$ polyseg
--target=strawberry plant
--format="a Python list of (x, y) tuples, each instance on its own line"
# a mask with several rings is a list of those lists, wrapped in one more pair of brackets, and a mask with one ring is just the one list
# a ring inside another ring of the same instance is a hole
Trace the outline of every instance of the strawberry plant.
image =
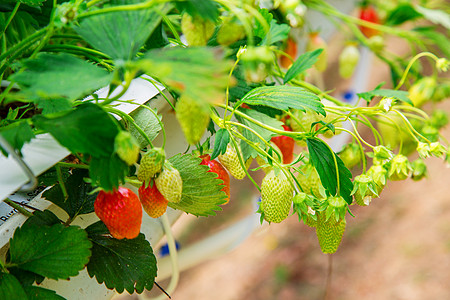
[[(319, 244), (324, 253), (335, 253), (345, 235), (346, 219), (357, 216), (351, 211), (354, 205), (368, 206), (379, 197), (390, 180), (420, 179), (426, 176), (426, 158), (433, 156), (449, 161), (448, 143), (440, 132), (448, 120), (446, 112), (435, 110), (436, 103), (448, 98), (449, 90), (446, 78), (450, 45), (448, 41), (449, 15), (435, 3), (422, 2), (422, 6), (404, 1), (386, 8), (381, 0), (364, 3), (361, 12), (344, 13), (324, 0), (285, 1), (163, 0), (59, 1), (37, 0), (10, 0), (0, 6), (0, 78), (0, 135), (7, 142), (1, 144), (4, 157), (10, 155), (10, 147), (19, 156), (25, 144), (48, 134), (72, 154), (37, 178), (46, 191), (41, 196), (61, 209), (61, 214), (24, 207), (8, 199), (3, 200), (29, 218), (13, 233), (6, 256), (0, 258), (0, 299), (62, 299), (53, 291), (37, 285), (46, 279), (70, 279), (84, 269), (99, 283), (118, 292), (141, 293), (156, 285), (157, 264), (149, 236), (142, 235), (142, 207), (153, 218), (164, 217), (167, 207), (197, 216), (214, 216), (229, 200), (233, 184), (229, 176), (247, 181), (261, 197), (259, 211), (262, 222), (280, 223), (294, 213), (307, 225), (315, 228)], [(358, 101), (352, 104), (342, 101), (322, 79), (326, 75), (351, 79), (361, 58), (360, 51), (364, 46), (390, 68), (392, 78), (372, 89), (357, 94)], [(307, 14), (314, 11), (332, 19), (346, 38), (339, 60), (340, 72), (332, 70), (325, 32), (316, 31)], [(155, 98), (140, 104), (133, 96), (133, 83), (139, 78), (158, 90), (169, 112), (155, 105)], [(399, 37), (410, 46), (408, 55), (399, 55), (385, 49), (385, 39)], [(332, 148), (330, 140), (338, 136), (348, 138), (340, 150)], [(98, 218), (88, 224), (79, 225), (84, 216), (95, 212)], [(177, 130), (184, 136), (183, 147), (173, 146)], [(260, 168), (266, 173), (261, 183), (255, 177)], [(254, 158), (260, 165), (259, 169), (250, 167)], [(121, 109), (121, 104), (132, 108), (130, 114)]]

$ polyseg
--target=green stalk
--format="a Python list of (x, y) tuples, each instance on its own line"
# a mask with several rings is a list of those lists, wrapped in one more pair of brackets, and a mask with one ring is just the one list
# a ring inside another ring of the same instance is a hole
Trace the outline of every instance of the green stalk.
[(149, 8), (156, 4), (169, 2), (168, 1), (170, 0), (150, 0), (145, 2), (136, 4), (128, 5), (121, 5), (109, 7), (104, 8), (90, 11), (78, 15), (78, 19), (80, 20), (87, 17), (106, 13), (122, 11), (128, 11), (141, 10)]
[(27, 210), (25, 209), (21, 206), (8, 198), (7, 198), (3, 201), (7, 204), (17, 210), (22, 214), (26, 216), (26, 217), (30, 217), (34, 215), (33, 214)]
[(58, 162), (57, 165), (61, 167), (72, 168), (85, 169), (89, 169), (89, 165), (82, 164), (78, 164), (62, 162)]
[[(5, 25), (4, 28), (0, 34), (0, 36), (4, 34), (6, 31), (12, 20), (17, 12), (19, 8), (21, 3), (19, 2), (17, 2), (13, 10), (10, 14), (10, 15), (7, 20)], [(5, 39), (6, 41), (6, 38)]]

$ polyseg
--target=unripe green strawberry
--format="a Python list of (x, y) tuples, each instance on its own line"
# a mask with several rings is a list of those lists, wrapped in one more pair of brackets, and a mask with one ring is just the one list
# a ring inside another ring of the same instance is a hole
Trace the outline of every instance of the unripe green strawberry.
[(226, 202), (224, 204), (228, 203), (230, 199), (230, 178), (226, 170), (219, 162), (215, 160), (211, 160), (211, 159), (210, 155), (206, 154), (205, 155), (201, 155), (202, 161), (199, 165), (205, 165), (209, 167), (210, 168), (207, 172), (212, 172), (217, 174), (217, 178), (222, 180), (223, 182), (223, 186), (222, 190), (227, 196)]
[(298, 175), (297, 174), (297, 179), (303, 192), (314, 196), (319, 199), (323, 197), (324, 195), (322, 191), (323, 189), (319, 176), (316, 170), (312, 164), (305, 164), (300, 167), (300, 171)]
[(406, 180), (404, 179), (408, 178), (411, 172), (411, 167), (407, 157), (401, 154), (398, 154), (392, 159), (388, 175), (390, 180), (395, 181)]
[(301, 219), (307, 226), (311, 227), (315, 227), (317, 224), (317, 216), (316, 211), (311, 207), (315, 205), (315, 199), (313, 196), (300, 192), (295, 195), (293, 199), (293, 208), (295, 212), (297, 212), (299, 218), (299, 222)]
[[(318, 115), (318, 119), (321, 120), (326, 123), (330, 123), (334, 125), (332, 126), (339, 127), (343, 127), (342, 123), (341, 116), (335, 113), (331, 112), (327, 112), (326, 116), (325, 117), (322, 115)], [(323, 136), (327, 138), (330, 138), (341, 133), (343, 131), (339, 130), (335, 130), (335, 132), (332, 131), (328, 129), (329, 130), (327, 130), (323, 132)], [(328, 107), (334, 107), (338, 106), (334, 103), (325, 99), (321, 101), (323, 102), (321, 103)], [(324, 125), (317, 125), (318, 129)]]
[(141, 159), (137, 174), (137, 178), (141, 181), (145, 183), (146, 187), (149, 183), (150, 179), (154, 177), (154, 175), (160, 172), (162, 168), (163, 164), (165, 160), (165, 153), (163, 149), (155, 147), (150, 150), (143, 155)]
[(380, 35), (374, 35), (367, 40), (367, 43), (371, 51), (377, 53), (383, 50), (385, 46), (385, 42), (383, 37)]
[[(275, 143), (271, 142), (270, 143), (273, 148), (272, 152), (272, 156), (271, 158), (272, 160), (276, 160), (277, 162), (282, 163), (283, 159), (283, 155), (281, 151)], [(264, 166), (262, 168), (265, 173), (268, 173), (272, 168), (273, 167), (269, 165), (267, 161), (267, 158), (262, 158), (261, 156), (257, 156), (256, 158), (256, 162), (257, 162), (259, 166)]]
[(353, 183), (353, 189), (351, 194), (353, 195), (355, 200), (357, 204), (361, 206), (365, 206), (369, 205), (373, 197), (378, 197), (377, 187), (373, 179), (369, 175), (361, 174), (363, 175), (356, 176)]
[(127, 131), (120, 131), (115, 138), (114, 145), (115, 151), (119, 157), (121, 159), (126, 162), (129, 166), (133, 165), (137, 161), (139, 154), (139, 146), (137, 142), (133, 136)]
[(422, 159), (419, 158), (412, 162), (411, 166), (412, 168), (412, 172), (411, 177), (414, 181), (418, 181), (426, 177), (427, 175), (427, 167), (425, 163)]
[(388, 171), (381, 165), (372, 165), (367, 172), (367, 175), (371, 177), (376, 186), (377, 194), (379, 195), (384, 188), (386, 184), (387, 177), (387, 173)]
[(230, 17), (226, 17), (218, 31), (216, 39), (217, 43), (221, 45), (226, 46), (230, 45), (245, 37), (245, 31), (242, 24), (237, 23), (238, 21)]
[(409, 90), (409, 98), (413, 103), (415, 107), (420, 107), (427, 102), (431, 100), (437, 85), (436, 79), (433, 77), (424, 77), (420, 79), (414, 84), (413, 84)]
[(432, 99), (435, 102), (439, 102), (450, 97), (450, 83), (446, 82), (442, 82), (437, 85), (433, 94)]
[(310, 32), (309, 37), (306, 48), (307, 51), (313, 51), (317, 49), (322, 48), (323, 50), (321, 54), (319, 55), (318, 60), (315, 64), (316, 69), (320, 72), (324, 72), (327, 67), (327, 58), (328, 60), (327, 51), (327, 45), (325, 41), (320, 37), (318, 32)]
[(149, 216), (153, 218), (157, 218), (161, 216), (165, 213), (167, 209), (168, 201), (164, 197), (159, 191), (156, 186), (155, 182), (151, 182), (146, 188), (144, 183), (142, 184), (138, 191), (139, 193), (139, 198), (143, 207), (145, 211)]
[(433, 111), (431, 117), (428, 122), (429, 122), (429, 124), (435, 128), (440, 129), (447, 125), (449, 123), (449, 119), (448, 114), (445, 110), (439, 109), (437, 109)]
[(177, 119), (186, 138), (189, 144), (194, 144), (198, 143), (206, 130), (210, 120), (209, 104), (205, 102), (197, 101), (187, 96), (182, 95), (179, 99), (176, 104), (176, 115)]
[(189, 46), (206, 46), (207, 42), (214, 32), (215, 25), (212, 21), (204, 19), (199, 16), (192, 16), (187, 13), (184, 13), (181, 20), (181, 29), (186, 39)]
[(353, 142), (348, 144), (338, 153), (341, 159), (344, 163), (346, 167), (350, 169), (357, 165), (357, 164), (361, 162), (362, 157), (361, 155), (361, 151), (359, 145)]
[(331, 254), (336, 252), (342, 240), (346, 225), (346, 219), (344, 218), (337, 221), (333, 216), (327, 219), (326, 220), (325, 212), (321, 211), (317, 213), (317, 217), (316, 234), (318, 238), (319, 244), (323, 253), (327, 254)]
[(276, 176), (275, 170), (271, 170), (264, 178), (261, 185), (261, 208), (265, 220), (270, 223), (270, 222), (279, 223), (287, 218), (291, 207), (294, 189), (286, 175), (280, 170)]
[(112, 236), (117, 239), (121, 239), (125, 238), (130, 239), (134, 239), (139, 235), (142, 221), (142, 209), (141, 204), (137, 195), (129, 189), (124, 187), (119, 187), (116, 191), (110, 192), (100, 191), (94, 203), (94, 209), (96, 214), (107, 227)]
[[(306, 112), (304, 112), (300, 110), (293, 110), (292, 113), (293, 115), (297, 120), (291, 120), (290, 125), (293, 131), (298, 132), (310, 132), (312, 124), (313, 123), (319, 121), (319, 117), (315, 112), (310, 110), (306, 110)], [(306, 142), (302, 140), (295, 140), (295, 141), (299, 146), (306, 147)], [(317, 125), (311, 130), (316, 131), (318, 126)], [(298, 119), (299, 122), (297, 122)]]
[(166, 161), (164, 164), (162, 172), (156, 177), (155, 181), (157, 188), (167, 201), (175, 203), (179, 203), (181, 201), (182, 191), (182, 180), (179, 171), (172, 166), (170, 162)]
[(247, 81), (252, 82), (260, 82), (266, 79), (270, 70), (272, 64), (275, 58), (274, 54), (272, 52), (269, 47), (265, 46), (261, 46), (257, 47), (249, 47), (242, 52), (239, 57), (242, 62), (245, 72), (245, 77)]
[(346, 79), (350, 78), (353, 74), (354, 70), (358, 63), (360, 58), (360, 55), (359, 50), (355, 44), (349, 44), (344, 48), (339, 57), (339, 72), (341, 76), (342, 77)]
[[(245, 171), (242, 167), (239, 160), (238, 153), (234, 147), (230, 144), (228, 144), (227, 149), (225, 153), (218, 156), (218, 158), (220, 162), (228, 171), (234, 178), (239, 179), (243, 179), (246, 175)], [(242, 155), (239, 146), (238, 145), (239, 150), (239, 154), (242, 159)], [(246, 162), (246, 167), (248, 168), (247, 163), (249, 166), (248, 162), (250, 161), (251, 164), (251, 159)]]
[[(416, 146), (416, 141), (412, 137), (410, 133), (405, 129), (406, 127), (403, 119), (399, 115), (392, 111), (389, 111), (386, 115), (389, 119), (385, 118), (381, 118), (382, 122), (381, 121), (377, 123), (377, 127), (379, 131), (383, 138), (384, 145), (390, 147), (388, 148), (394, 149), (398, 147), (401, 141), (403, 146), (402, 149), (402, 154), (408, 155), (415, 150)], [(416, 130), (419, 130), (423, 124), (415, 124), (414, 119), (409, 120)]]

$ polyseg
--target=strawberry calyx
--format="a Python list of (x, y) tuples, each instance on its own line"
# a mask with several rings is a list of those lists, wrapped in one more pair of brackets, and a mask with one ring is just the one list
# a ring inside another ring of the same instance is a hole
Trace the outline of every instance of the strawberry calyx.
[(366, 174), (362, 174), (355, 177), (353, 184), (353, 189), (351, 193), (354, 197), (357, 204), (361, 206), (365, 206), (369, 205), (373, 197), (378, 197), (377, 186), (374, 181), (373, 178)]

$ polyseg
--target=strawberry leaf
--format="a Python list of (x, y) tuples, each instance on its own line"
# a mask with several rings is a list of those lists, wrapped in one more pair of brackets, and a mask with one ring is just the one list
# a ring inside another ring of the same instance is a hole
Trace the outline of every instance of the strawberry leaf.
[(368, 102), (369, 103), (375, 96), (386, 97), (391, 97), (407, 103), (411, 105), (413, 105), (412, 101), (408, 98), (408, 93), (409, 92), (405, 91), (386, 89), (377, 89), (370, 91), (356, 94), (361, 98), (362, 98)]
[(27, 286), (23, 288), (28, 297), (27, 299), (30, 300), (43, 300), (41, 299), (50, 300), (62, 300), (66, 299), (58, 295), (55, 291), (35, 286)]
[(318, 172), (322, 184), (329, 195), (336, 195), (338, 192), (338, 184), (337, 179), (336, 166), (334, 158), (336, 158), (339, 180), (339, 194), (345, 199), (348, 204), (351, 204), (352, 200), (351, 192), (353, 189), (353, 184), (351, 180), (352, 176), (351, 172), (345, 166), (343, 162), (322, 140), (315, 138), (308, 138), (307, 141), (308, 150), (310, 155), (311, 162)]
[(98, 283), (105, 283), (106, 287), (110, 289), (114, 289), (121, 294), (125, 289), (131, 294), (135, 291), (141, 294), (144, 289), (151, 290), (153, 286), (157, 271), (156, 260), (149, 242), (145, 238), (144, 234), (140, 234), (137, 238), (129, 240), (125, 239), (119, 240), (111, 237), (107, 228), (100, 220), (86, 228), (89, 240), (93, 243), (92, 251), (92, 255), (87, 267), (88, 272), (91, 277), (95, 276)]
[(62, 115), (58, 114), (45, 116), (37, 115), (32, 118), (33, 122), (36, 127), (50, 133), (59, 143), (74, 153), (81, 153), (90, 154), (96, 157), (108, 157), (112, 154), (114, 147), (114, 141), (116, 136), (119, 131), (117, 125), (110, 115), (97, 105), (89, 103), (79, 105), (76, 109)]
[[(20, 121), (16, 122), (1, 128), (0, 133), (5, 139), (13, 149), (20, 151), (25, 143), (30, 142), (35, 136), (29, 124), (25, 119)], [(6, 157), (9, 153), (4, 150), (1, 146), (0, 149)]]
[(322, 47), (313, 51), (307, 52), (300, 55), (292, 65), (286, 73), (284, 79), (284, 84), (285, 84), (297, 76), (313, 66), (317, 61), (319, 56), (323, 51)]
[[(138, 108), (129, 114), (134, 120), (137, 125), (146, 133), (149, 139), (153, 141), (157, 136), (161, 130), (161, 127), (158, 120), (156, 116), (157, 112), (153, 109), (149, 107), (146, 108), (142, 107)], [(142, 149), (148, 145), (148, 141), (139, 133), (135, 126), (126, 123), (126, 127), (129, 131), (136, 139)], [(157, 117), (161, 120), (161, 115)], [(154, 113), (148, 110), (151, 109)]]
[(201, 160), (200, 158), (189, 155), (178, 154), (169, 159), (172, 164), (180, 173), (183, 183), (183, 189), (181, 201), (180, 203), (169, 203), (170, 207), (181, 210), (196, 216), (202, 216), (215, 215), (215, 211), (223, 210), (218, 206), (226, 202), (226, 194), (221, 190), (223, 181), (217, 178), (217, 174), (208, 171), (209, 167), (200, 164)]
[(92, 157), (90, 162), (90, 166), (89, 170), (90, 176), (94, 184), (99, 186), (107, 191), (111, 191), (115, 188), (117, 188), (120, 184), (125, 182), (125, 177), (128, 173), (129, 167), (122, 159), (121, 160), (115, 152), (109, 157)]
[(85, 182), (84, 178), (89, 176), (88, 170), (75, 169), (70, 177), (65, 181), (65, 185), (67, 192), (69, 198), (65, 199), (60, 185), (58, 184), (43, 193), (43, 198), (55, 204), (65, 210), (72, 220), (78, 215), (90, 213), (94, 211), (93, 204), (98, 193), (90, 194), (93, 189), (91, 185)]
[(186, 11), (189, 15), (194, 16), (200, 16), (205, 19), (208, 19), (215, 22), (217, 20), (219, 13), (218, 7), (214, 1), (208, 0), (188, 0), (181, 2), (176, 2), (175, 5), (179, 11)]
[[(109, 84), (112, 78), (113, 74), (105, 70), (75, 56), (64, 53), (59, 54), (41, 53), (33, 59), (28, 59), (23, 62), (23, 66), (26, 68), (24, 72), (20, 72), (13, 75), (12, 79), (18, 83), (21, 87), (22, 93), (33, 100), (39, 100), (39, 105), (45, 107), (44, 100), (50, 98), (56, 98), (55, 101), (62, 97), (71, 100), (77, 99), (97, 89)], [(61, 104), (66, 106), (66, 103)]]
[(28, 299), (26, 294), (22, 286), (16, 277), (10, 274), (0, 272), (0, 299)]
[(224, 128), (220, 128), (217, 132), (215, 136), (215, 140), (213, 153), (211, 155), (211, 160), (216, 158), (218, 155), (223, 154), (226, 152), (227, 146), (230, 140), (230, 136), (228, 131)]
[(89, 260), (91, 253), (90, 249), (92, 245), (87, 238), (86, 232), (78, 227), (72, 226), (66, 227), (60, 224), (49, 226), (40, 226), (38, 231), (34, 226), (23, 226), (15, 231), (13, 238), (10, 241), (10, 263), (15, 265), (19, 268), (25, 270), (53, 279), (67, 279), (72, 276), (75, 276), (82, 270)]
[[(105, 13), (88, 17), (81, 22), (79, 27), (75, 27), (75, 30), (81, 37), (95, 48), (103, 52), (114, 59), (121, 60), (132, 60), (151, 34), (160, 23), (162, 16), (166, 14), (172, 6), (170, 5), (157, 5), (153, 9), (131, 10), (124, 10)], [(111, 2), (115, 5), (123, 5), (141, 3), (137, 0), (116, 0)]]
[(265, 86), (256, 88), (247, 93), (241, 100), (243, 102), (249, 105), (262, 105), (286, 111), (290, 108), (298, 109), (305, 112), (307, 108), (325, 116), (326, 114), (319, 97), (303, 88), (290, 86)]

